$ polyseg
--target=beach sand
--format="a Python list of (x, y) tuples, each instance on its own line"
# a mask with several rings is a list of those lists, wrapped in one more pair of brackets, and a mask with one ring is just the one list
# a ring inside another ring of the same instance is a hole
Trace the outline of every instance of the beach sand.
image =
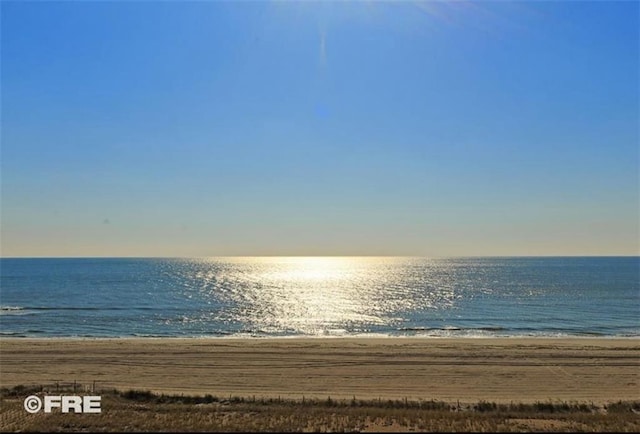
[(611, 401), (640, 399), (640, 339), (539, 339), (535, 338), (475, 339), (370, 338), (266, 339), (179, 339), (175, 338), (139, 339), (0, 339), (0, 383), (2, 387), (78, 382), (84, 385), (96, 385), (97, 390), (109, 388), (150, 390), (156, 392), (224, 396), (301, 398), (305, 397), (359, 399), (419, 399), (468, 402), (483, 400), (498, 402), (529, 402), (555, 400), (592, 402), (599, 405)]

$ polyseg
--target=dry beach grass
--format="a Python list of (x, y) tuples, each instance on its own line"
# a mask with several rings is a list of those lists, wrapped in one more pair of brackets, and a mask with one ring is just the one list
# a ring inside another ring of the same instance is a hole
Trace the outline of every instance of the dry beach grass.
[[(63, 414), (58, 411), (48, 414), (28, 414), (22, 408), (22, 397), (27, 394), (43, 395), (39, 388), (18, 387), (11, 389), (3, 389), (0, 394), (0, 428), (4, 431), (178, 431), (357, 432), (408, 432), (412, 431), (459, 432), (541, 431), (562, 432), (637, 432), (640, 428), (640, 401), (612, 403), (602, 406), (575, 403), (551, 402), (498, 404), (482, 401), (472, 405), (450, 404), (438, 401), (380, 400), (357, 400), (313, 399), (297, 400), (232, 397), (228, 399), (211, 396), (159, 395), (143, 391), (101, 391), (103, 411), (100, 415)], [(58, 386), (58, 393), (78, 393), (78, 389), (65, 389)]]

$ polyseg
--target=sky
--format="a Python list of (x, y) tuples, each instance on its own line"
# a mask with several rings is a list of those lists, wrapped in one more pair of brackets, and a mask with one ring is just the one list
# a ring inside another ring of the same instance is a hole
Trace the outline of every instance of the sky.
[(640, 3), (635, 1), (441, 2), (326, 1), (192, 2), (162, 1), (1, 1), (1, 186), (0, 255), (5, 256), (145, 256), (376, 255), (441, 256), (640, 255), (640, 108)]

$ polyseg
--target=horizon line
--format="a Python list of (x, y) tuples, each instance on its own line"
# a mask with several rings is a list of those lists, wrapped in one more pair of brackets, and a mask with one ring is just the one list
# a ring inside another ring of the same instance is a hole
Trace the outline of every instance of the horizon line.
[(0, 256), (0, 260), (3, 259), (200, 259), (223, 258), (410, 258), (433, 259), (476, 258), (611, 258), (624, 257), (633, 258), (640, 257), (640, 253), (637, 254), (585, 254), (581, 255), (571, 254), (523, 255), (525, 254), (503, 255), (445, 255), (441, 256), (431, 255), (205, 255), (183, 256), (139, 256), (135, 255), (129, 256)]

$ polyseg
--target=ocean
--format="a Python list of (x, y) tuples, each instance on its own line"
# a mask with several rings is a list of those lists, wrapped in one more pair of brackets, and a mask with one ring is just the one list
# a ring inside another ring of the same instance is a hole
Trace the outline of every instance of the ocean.
[(222, 257), (218, 258), (0, 258), (0, 335), (7, 337), (309, 337), (595, 337), (640, 337), (640, 257), (519, 257), (485, 258), (329, 257)]

